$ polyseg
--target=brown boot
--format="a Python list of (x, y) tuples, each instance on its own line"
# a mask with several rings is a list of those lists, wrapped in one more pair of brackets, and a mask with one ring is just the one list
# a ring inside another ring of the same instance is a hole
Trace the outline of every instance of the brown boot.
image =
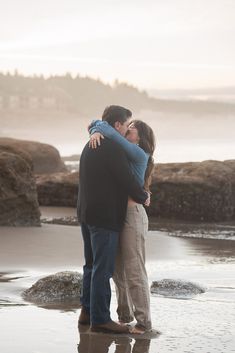
[(94, 332), (99, 332), (114, 333), (118, 334), (125, 333), (129, 333), (129, 329), (127, 326), (121, 325), (111, 320), (108, 323), (96, 325), (91, 325), (91, 331)]
[(83, 306), (81, 309), (81, 310), (79, 318), (78, 323), (82, 325), (89, 325), (90, 323), (90, 316), (86, 311)]

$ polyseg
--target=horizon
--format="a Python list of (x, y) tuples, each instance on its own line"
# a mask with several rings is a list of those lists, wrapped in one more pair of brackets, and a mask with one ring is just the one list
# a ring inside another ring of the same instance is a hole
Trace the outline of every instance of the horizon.
[(47, 76), (69, 72), (73, 75), (79, 72), (81, 76), (87, 76), (102, 80), (102, 82), (112, 84), (116, 79), (122, 82), (126, 82), (142, 90), (153, 90), (198, 89), (234, 86), (235, 69), (234, 65), (235, 57), (235, 24), (234, 20), (235, 4), (232, 0), (200, 0), (196, 3), (191, 0), (175, 0), (173, 5), (169, 0), (156, 2), (152, 0), (147, 0), (144, 4), (140, 1), (126, 0), (113, 1), (101, 0), (98, 4), (94, 1), (89, 0), (85, 3), (80, 0), (61, 0), (59, 6), (55, 0), (43, 0), (39, 3), (33, 3), (28, 0), (20, 1), (10, 0), (6, 3), (2, 3), (2, 10), (0, 14), (0, 66), (2, 71), (14, 71), (16, 68), (25, 75), (42, 74)]

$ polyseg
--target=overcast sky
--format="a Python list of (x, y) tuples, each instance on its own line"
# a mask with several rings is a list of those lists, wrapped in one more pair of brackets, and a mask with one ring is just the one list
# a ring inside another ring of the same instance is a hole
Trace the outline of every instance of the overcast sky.
[(74, 74), (88, 75), (112, 83), (116, 78), (122, 81), (126, 81), (145, 89), (211, 87), (235, 85), (235, 0), (84, 0), (0, 0), (0, 71), (12, 71), (16, 68), (22, 73), (28, 74), (37, 73), (49, 74), (70, 72)]

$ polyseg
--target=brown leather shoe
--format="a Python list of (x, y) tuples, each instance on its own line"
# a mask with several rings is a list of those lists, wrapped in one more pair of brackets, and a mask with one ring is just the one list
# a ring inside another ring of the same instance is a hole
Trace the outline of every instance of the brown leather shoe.
[(83, 306), (81, 309), (81, 310), (79, 318), (78, 323), (82, 325), (89, 325), (90, 323), (90, 316), (86, 311)]
[(121, 325), (111, 320), (108, 323), (96, 325), (91, 325), (91, 331), (94, 332), (100, 332), (111, 333), (120, 334), (125, 333), (129, 333), (129, 329), (127, 326)]

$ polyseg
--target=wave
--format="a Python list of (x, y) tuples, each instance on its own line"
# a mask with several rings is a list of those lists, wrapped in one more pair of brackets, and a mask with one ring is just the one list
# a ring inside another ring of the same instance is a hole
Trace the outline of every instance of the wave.
[(192, 233), (185, 233), (181, 231), (171, 231), (173, 232), (168, 232), (168, 235), (173, 236), (179, 237), (198, 238), (212, 239), (219, 240), (228, 240), (235, 241), (235, 231), (211, 231), (206, 233), (204, 232), (199, 231)]

